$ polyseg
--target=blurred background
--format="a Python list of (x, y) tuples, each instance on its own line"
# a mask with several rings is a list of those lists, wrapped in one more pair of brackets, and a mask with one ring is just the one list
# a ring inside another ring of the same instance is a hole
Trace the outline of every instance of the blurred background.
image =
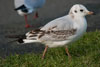
[(14, 12), (14, 0), (0, 0), (0, 56), (3, 57), (10, 56), (8, 55), (14, 54), (18, 54), (33, 53), (33, 52), (36, 53), (41, 53), (43, 51), (44, 47), (42, 44), (37, 44), (39, 43), (33, 44), (24, 44), (26, 45), (20, 44), (15, 43), (17, 42), (12, 43), (8, 43), (8, 42), (14, 40), (12, 39), (5, 38), (6, 35), (10, 35), (23, 34), (29, 31), (30, 30), (35, 29), (44, 25), (50, 21), (54, 19), (65, 15), (68, 14), (68, 13), (70, 9), (73, 5), (78, 3), (81, 4), (85, 5), (89, 10), (95, 12), (96, 15), (91, 16), (87, 16), (88, 26), (88, 30), (87, 28), (88, 33), (90, 31), (95, 31), (96, 29), (100, 29), (100, 0), (46, 0), (46, 2), (43, 8), (41, 8), (38, 10), (39, 14), (39, 18), (37, 19), (33, 19), (34, 13), (28, 16), (28, 19), (29, 23), (34, 27), (27, 29), (23, 26), (25, 26), (25, 21), (23, 16), (19, 16), (15, 10)]

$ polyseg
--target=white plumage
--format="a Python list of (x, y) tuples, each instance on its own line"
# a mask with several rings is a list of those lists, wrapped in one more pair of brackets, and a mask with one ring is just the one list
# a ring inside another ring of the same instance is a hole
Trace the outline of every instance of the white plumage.
[[(43, 27), (42, 28), (37, 30), (33, 30), (29, 32), (26, 34), (26, 38), (20, 39), (19, 41), (20, 43), (20, 40), (22, 40), (21, 43), (29, 43), (36, 42), (40, 42), (46, 45), (47, 46), (43, 54), (43, 59), (45, 54), (45, 53), (48, 47), (54, 47), (63, 46), (67, 46), (68, 44), (73, 42), (80, 38), (83, 34), (85, 31), (86, 33), (87, 26), (87, 22), (85, 16), (88, 15), (93, 14), (93, 12), (89, 11), (88, 11), (86, 7), (80, 4), (77, 4), (75, 5), (70, 9), (69, 14), (62, 17), (56, 19), (48, 23)], [(67, 49), (66, 47), (66, 51), (68, 55), (69, 56), (70, 56)]]
[[(85, 31), (86, 31), (87, 27), (87, 22), (84, 16), (85, 16), (87, 12), (87, 15), (89, 11), (82, 5), (79, 4), (75, 5), (71, 8), (70, 12), (71, 10), (72, 12), (72, 14), (70, 13), (69, 14), (62, 17), (56, 19), (50, 22), (40, 29), (40, 30), (47, 31), (64, 31), (62, 30), (66, 31), (76, 29), (75, 34), (72, 35), (68, 37), (67, 36), (65, 40), (61, 39), (63, 40), (59, 40), (58, 37), (56, 40), (56, 36), (54, 39), (52, 36), (53, 35), (52, 32), (50, 34), (46, 34), (40, 38), (38, 38), (39, 35), (35, 37), (37, 39), (35, 40), (37, 40), (44, 43), (50, 47), (55, 47), (55, 44), (57, 47), (57, 45), (61, 45), (59, 46), (64, 45), (68, 43), (66, 42), (73, 42), (71, 41), (76, 40), (81, 36), (82, 36)], [(28, 32), (26, 36), (28, 38), (24, 39), (24, 42), (29, 43), (28, 41), (31, 39), (32, 40), (31, 38), (34, 38), (34, 36), (32, 37), (29, 36), (31, 35), (35, 35), (33, 34), (35, 33), (31, 34), (33, 33)], [(79, 12), (79, 14), (75, 13), (74, 14), (74, 10), (80, 11), (81, 8), (82, 10), (83, 8), (84, 12)], [(62, 43), (60, 44), (60, 42), (63, 42), (63, 44)], [(33, 30), (33, 32), (34, 32), (36, 31)], [(73, 9), (76, 8), (78, 9)], [(67, 35), (69, 34), (64, 34)], [(38, 32), (37, 34), (39, 34)], [(56, 28), (53, 28), (54, 27)]]

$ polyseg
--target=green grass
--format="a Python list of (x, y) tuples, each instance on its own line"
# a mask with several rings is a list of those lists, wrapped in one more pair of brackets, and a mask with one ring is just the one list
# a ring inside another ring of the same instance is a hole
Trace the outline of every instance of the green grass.
[(100, 67), (100, 31), (94, 31), (96, 32), (91, 32), (85, 33), (85, 35), (79, 40), (68, 47), (70, 53), (72, 57), (72, 60), (70, 61), (68, 60), (68, 56), (67, 56), (63, 47), (56, 48), (52, 48), (48, 49), (48, 51), (47, 52), (44, 60), (41, 59), (42, 54), (28, 54), (20, 55), (10, 56), (5, 59), (1, 58), (0, 59), (0, 67)]

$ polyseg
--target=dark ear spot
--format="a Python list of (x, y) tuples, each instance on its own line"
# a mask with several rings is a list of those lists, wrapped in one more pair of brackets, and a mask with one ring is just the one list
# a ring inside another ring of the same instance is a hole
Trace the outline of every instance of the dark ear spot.
[(77, 13), (76, 9), (74, 12)]
[(85, 10), (81, 9), (80, 8), (80, 12), (83, 12)]

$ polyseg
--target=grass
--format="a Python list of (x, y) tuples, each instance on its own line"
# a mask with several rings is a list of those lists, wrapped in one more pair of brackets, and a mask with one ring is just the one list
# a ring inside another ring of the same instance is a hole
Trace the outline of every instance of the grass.
[(69, 51), (72, 56), (72, 57), (71, 61), (68, 60), (68, 56), (65, 53), (65, 51), (63, 47), (53, 48), (48, 49), (48, 52), (47, 52), (44, 60), (41, 59), (42, 54), (31, 54), (17, 55), (17, 54), (14, 56), (10, 56), (5, 59), (1, 58), (0, 59), (0, 67), (100, 67), (100, 31), (94, 31), (96, 32), (91, 32), (85, 33), (85, 35), (79, 40), (71, 45), (69, 45)]

